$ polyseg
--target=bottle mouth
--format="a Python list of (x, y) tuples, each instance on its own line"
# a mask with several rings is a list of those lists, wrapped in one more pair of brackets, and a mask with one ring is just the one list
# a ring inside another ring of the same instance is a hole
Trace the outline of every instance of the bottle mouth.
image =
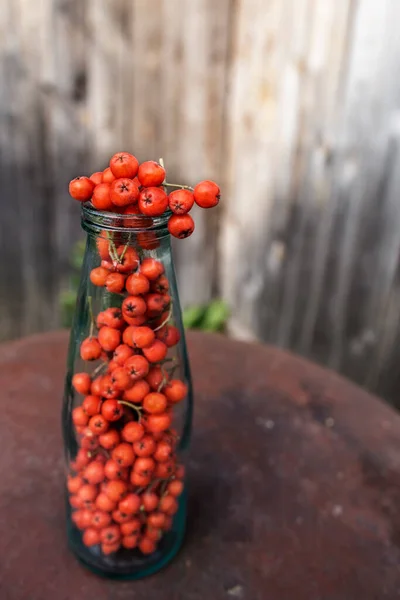
[(168, 220), (173, 213), (170, 211), (165, 212), (162, 216), (152, 217), (139, 214), (122, 214), (104, 211), (100, 211), (94, 208), (90, 201), (82, 204), (81, 217), (81, 221), (83, 229), (90, 232), (98, 233), (102, 230), (112, 231), (116, 231), (124, 233), (133, 234), (144, 232), (152, 232), (156, 233), (158, 238), (163, 237), (169, 234), (167, 226)]

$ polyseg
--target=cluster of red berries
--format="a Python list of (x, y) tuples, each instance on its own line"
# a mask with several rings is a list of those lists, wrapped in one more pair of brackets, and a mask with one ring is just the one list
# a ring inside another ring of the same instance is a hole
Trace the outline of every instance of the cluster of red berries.
[(99, 546), (104, 555), (123, 549), (138, 548), (144, 554), (153, 553), (162, 535), (172, 527), (172, 518), (179, 508), (177, 499), (183, 490), (184, 467), (178, 463), (176, 452), (178, 436), (172, 425), (173, 407), (187, 396), (188, 390), (184, 381), (173, 377), (174, 359), (167, 357), (168, 351), (180, 341), (180, 331), (170, 323), (172, 309), (168, 280), (161, 262), (151, 257), (141, 258), (133, 246), (117, 247), (110, 238), (98, 237), (97, 247), (102, 266), (94, 268), (89, 275), (92, 284), (123, 295), (120, 307), (112, 307), (93, 315), (90, 335), (80, 344), (80, 356), (85, 361), (101, 361), (91, 375), (85, 372), (76, 373), (72, 379), (73, 388), (83, 401), (72, 410), (72, 420), (79, 446), (67, 483), (74, 524), (83, 532), (82, 539), (86, 546)]
[[(140, 164), (132, 154), (122, 152), (114, 155), (111, 159), (108, 167), (102, 172), (93, 173), (90, 177), (77, 177), (70, 182), (69, 189), (70, 195), (75, 199), (82, 202), (91, 201), (93, 207), (99, 210), (116, 212), (120, 214), (131, 214), (144, 215), (149, 218), (147, 227), (152, 225), (151, 217), (159, 217), (169, 210), (173, 213), (168, 220), (168, 229), (172, 236), (183, 239), (187, 237), (193, 233), (195, 225), (192, 217), (188, 214), (194, 203), (203, 208), (212, 208), (218, 204), (220, 196), (220, 189), (216, 183), (206, 180), (199, 183), (193, 188), (186, 186), (168, 183), (166, 179), (166, 171), (162, 165), (153, 161), (147, 161)], [(179, 188), (167, 194), (166, 189), (170, 187)], [(133, 224), (124, 223), (125, 227)], [(143, 220), (139, 225), (143, 227)]]

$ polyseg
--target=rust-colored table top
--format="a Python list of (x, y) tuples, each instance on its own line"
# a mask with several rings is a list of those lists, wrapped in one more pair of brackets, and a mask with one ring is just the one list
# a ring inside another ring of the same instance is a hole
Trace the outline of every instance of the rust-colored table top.
[(376, 600), (400, 598), (400, 418), (390, 407), (338, 376), (280, 350), (230, 341), (225, 337), (191, 334), (189, 340), (196, 394), (195, 424), (189, 471), (190, 496), (188, 533), (184, 547), (171, 565), (156, 575), (138, 582), (115, 582), (97, 577), (81, 567), (67, 549), (64, 527), (63, 474), (60, 427), (60, 410), (67, 339), (65, 331), (28, 338), (0, 346), (1, 415), (0, 494), (0, 600), (225, 600)]

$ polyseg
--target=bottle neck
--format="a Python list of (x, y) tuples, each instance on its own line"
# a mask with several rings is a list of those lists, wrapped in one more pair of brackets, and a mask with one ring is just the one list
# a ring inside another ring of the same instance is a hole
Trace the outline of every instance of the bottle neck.
[(82, 204), (81, 221), (82, 228), (88, 233), (95, 236), (103, 236), (105, 231), (113, 234), (117, 233), (121, 239), (131, 240), (138, 236), (151, 238), (160, 241), (170, 237), (167, 225), (171, 213), (166, 213), (159, 217), (147, 217), (143, 215), (129, 214), (122, 214), (100, 211), (93, 208), (90, 203)]

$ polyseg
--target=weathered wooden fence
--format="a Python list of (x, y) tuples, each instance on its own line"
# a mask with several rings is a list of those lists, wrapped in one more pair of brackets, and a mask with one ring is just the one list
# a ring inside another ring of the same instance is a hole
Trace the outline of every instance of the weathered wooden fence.
[(204, 301), (215, 295), (225, 297), (232, 309), (230, 328), (233, 335), (264, 340), (293, 349), (341, 371), (389, 398), (396, 399), (400, 328), (400, 269), (400, 87), (398, 75), (400, 65), (399, 0), (79, 0), (1, 0), (0, 5), (0, 282), (0, 337), (7, 338), (59, 326), (59, 292), (66, 282), (70, 249), (79, 235), (79, 208), (66, 194), (68, 179), (106, 164), (106, 157), (120, 149), (132, 150), (140, 159), (163, 157), (171, 174), (189, 183), (206, 176), (222, 182), (224, 197), (220, 210), (199, 216), (195, 236), (175, 248), (183, 304)]

